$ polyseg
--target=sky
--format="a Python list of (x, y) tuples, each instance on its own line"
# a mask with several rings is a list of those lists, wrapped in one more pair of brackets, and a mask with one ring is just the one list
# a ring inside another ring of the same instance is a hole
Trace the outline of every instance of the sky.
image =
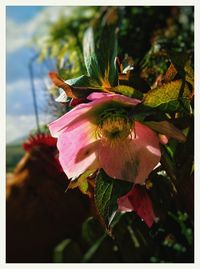
[[(39, 31), (43, 35), (45, 35), (47, 21), (55, 21), (62, 8), (62, 7), (23, 6), (7, 6), (6, 9), (6, 143), (9, 143), (19, 138), (27, 135), (31, 130), (36, 128), (36, 123), (35, 119), (32, 94), (30, 76), (28, 65), (37, 54), (31, 45), (32, 36)], [(45, 111), (47, 107), (47, 88), (51, 85), (47, 72), (55, 70), (53, 62), (47, 64), (49, 65), (39, 64), (37, 60), (32, 63), (34, 76), (34, 83), (36, 91), (36, 95), (38, 106), (40, 124), (47, 123), (52, 120), (52, 116)]]

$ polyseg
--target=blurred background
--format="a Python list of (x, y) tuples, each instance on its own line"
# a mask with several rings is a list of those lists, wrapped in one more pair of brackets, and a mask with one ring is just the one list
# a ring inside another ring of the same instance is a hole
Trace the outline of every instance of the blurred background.
[[(46, 124), (61, 115), (68, 110), (65, 106), (54, 101), (59, 94), (59, 89), (54, 87), (48, 76), (48, 72), (55, 71), (65, 80), (86, 74), (82, 51), (82, 41), (84, 32), (95, 18), (113, 7), (73, 7), (7, 6), (6, 11), (6, 153), (7, 185), (7, 262), (181, 262), (193, 262), (192, 222), (186, 212), (180, 212), (171, 216), (169, 223), (173, 231), (168, 231), (169, 226), (165, 223), (164, 227), (156, 227), (151, 232), (151, 237), (146, 229), (145, 224), (135, 217), (135, 236), (131, 233), (134, 238), (134, 246), (125, 246), (125, 242), (117, 243), (103, 233), (103, 229), (93, 217), (91, 205), (87, 198), (77, 191), (71, 191), (69, 195), (65, 195), (67, 180), (56, 161), (56, 146), (55, 141), (50, 141)], [(189, 55), (193, 65), (194, 37), (194, 12), (193, 7), (160, 6), (148, 7), (125, 7), (121, 6), (117, 8), (120, 14), (118, 24), (119, 59), (141, 66), (143, 71), (141, 75), (150, 86), (154, 84), (160, 75), (166, 71), (169, 63), (163, 55), (157, 55), (163, 48)], [(119, 251), (120, 243), (124, 245), (124, 250), (130, 249), (134, 252)], [(130, 225), (130, 219), (124, 219), (121, 225)]]

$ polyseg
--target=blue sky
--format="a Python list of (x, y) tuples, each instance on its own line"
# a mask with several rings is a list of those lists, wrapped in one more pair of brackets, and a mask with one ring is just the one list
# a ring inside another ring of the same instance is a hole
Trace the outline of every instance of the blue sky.
[[(6, 139), (7, 143), (11, 142), (16, 139), (29, 133), (32, 129), (36, 127), (30, 81), (28, 65), (31, 60), (36, 54), (34, 50), (30, 45), (33, 34), (42, 28), (45, 24), (47, 16), (49, 20), (54, 19), (60, 10), (55, 7), (29, 6), (7, 6), (6, 11)], [(48, 71), (53, 70), (54, 66), (52, 65), (50, 69), (43, 65), (39, 64), (35, 61), (33, 65), (34, 77), (34, 82), (36, 90), (37, 99), (39, 110), (40, 123), (48, 123), (52, 118), (44, 110), (47, 105), (47, 101), (44, 83), (48, 86), (50, 82), (48, 79)]]
[(17, 23), (20, 23), (28, 21), (34, 17), (35, 17), (37, 13), (45, 8), (46, 7), (40, 6), (7, 6), (6, 10), (6, 14), (7, 18), (11, 19)]

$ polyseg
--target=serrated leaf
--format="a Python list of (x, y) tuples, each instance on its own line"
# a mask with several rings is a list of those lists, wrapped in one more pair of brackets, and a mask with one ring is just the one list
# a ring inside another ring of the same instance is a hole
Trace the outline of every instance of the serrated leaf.
[(113, 92), (122, 94), (129, 97), (136, 98), (141, 100), (143, 98), (143, 94), (139, 91), (132, 87), (124, 85), (118, 85), (118, 86), (111, 88), (110, 91), (114, 91)]
[(177, 80), (162, 85), (162, 86), (151, 90), (146, 94), (143, 100), (143, 105), (153, 108), (158, 108), (163, 111), (168, 112), (181, 111), (179, 110), (187, 109), (191, 97), (191, 93), (187, 84), (188, 83), (185, 83), (183, 92), (181, 96), (180, 95), (180, 94), (182, 90), (182, 80)]
[(87, 71), (89, 76), (98, 81), (99, 84), (105, 88), (109, 88), (117, 84), (117, 72), (116, 67), (114, 61), (117, 54), (117, 41), (115, 32), (116, 24), (116, 20), (115, 16), (111, 14), (111, 16), (108, 16), (101, 19), (103, 23), (99, 20), (95, 26), (88, 28), (84, 35), (83, 44), (84, 59)]
[(133, 184), (119, 180), (113, 179), (111, 178), (101, 169), (98, 174), (96, 178), (96, 185), (94, 193), (95, 203), (95, 204), (100, 216), (103, 220), (106, 226), (109, 227), (113, 219), (113, 217), (116, 212), (118, 207), (117, 202), (118, 197), (125, 195), (132, 188)]

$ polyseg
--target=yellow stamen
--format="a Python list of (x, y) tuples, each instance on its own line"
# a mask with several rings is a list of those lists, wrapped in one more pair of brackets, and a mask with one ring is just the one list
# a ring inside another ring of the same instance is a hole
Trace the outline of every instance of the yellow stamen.
[(118, 115), (114, 114), (104, 118), (100, 125), (98, 126), (97, 133), (98, 137), (101, 138), (102, 142), (104, 143), (108, 143), (112, 146), (116, 146), (119, 142), (131, 137), (131, 133), (133, 128), (134, 128), (132, 120), (128, 119), (128, 117), (123, 115)]

